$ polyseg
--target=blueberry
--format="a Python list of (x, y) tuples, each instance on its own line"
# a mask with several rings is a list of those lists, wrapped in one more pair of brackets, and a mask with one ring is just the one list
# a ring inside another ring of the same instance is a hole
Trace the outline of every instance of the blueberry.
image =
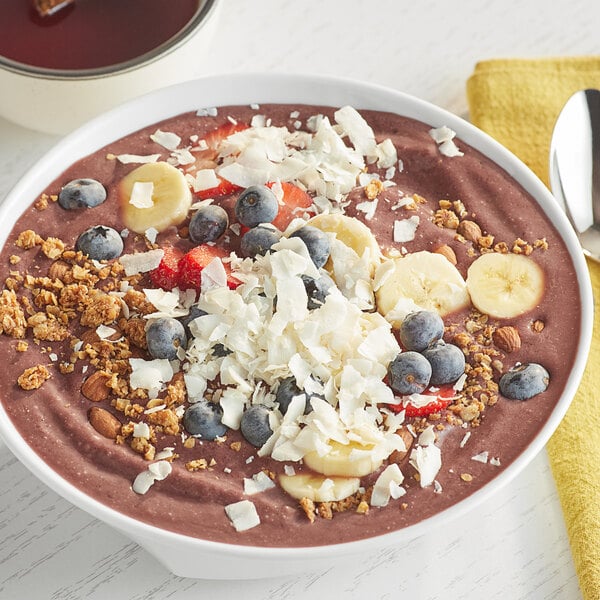
[(221, 207), (217, 205), (212, 204), (202, 206), (196, 210), (191, 218), (188, 226), (190, 239), (197, 244), (201, 244), (209, 242), (213, 242), (223, 235), (229, 224), (227, 212)]
[(301, 275), (308, 298), (307, 306), (310, 311), (321, 306), (324, 302), (333, 285), (332, 280), (327, 276), (323, 276), (316, 279), (306, 275)]
[(256, 404), (244, 411), (241, 418), (240, 429), (243, 436), (249, 443), (258, 448), (264, 445), (273, 432), (270, 427), (269, 420), (270, 411), (265, 405)]
[(548, 371), (542, 366), (536, 363), (530, 363), (513, 367), (507, 372), (502, 375), (499, 381), (500, 392), (506, 397), (510, 399), (525, 400), (529, 399), (547, 389), (550, 379)]
[(309, 225), (305, 225), (290, 235), (290, 237), (299, 237), (305, 244), (309, 254), (313, 262), (317, 268), (321, 268), (328, 260), (330, 252), (330, 244), (329, 239), (326, 233), (315, 227)]
[(99, 225), (90, 228), (83, 232), (78, 238), (76, 242), (76, 250), (80, 251), (91, 259), (96, 260), (109, 260), (119, 257), (123, 250), (123, 240), (120, 234), (112, 228)]
[(203, 316), (207, 314), (206, 312), (200, 309), (194, 304), (190, 309), (188, 315), (178, 318), (178, 319), (182, 324), (184, 328), (185, 334), (188, 339), (192, 338), (193, 336), (189, 328), (190, 323), (198, 317)]
[(290, 376), (282, 380), (279, 384), (276, 394), (276, 401), (279, 405), (279, 409), (282, 414), (286, 414), (292, 399), (296, 396), (304, 396), (305, 402), (305, 407), (304, 414), (310, 413), (313, 409), (309, 399), (316, 397), (323, 399), (325, 397), (319, 394), (314, 394), (309, 397), (307, 393), (298, 387), (294, 376)]
[(58, 197), (58, 202), (60, 206), (68, 210), (87, 208), (91, 208), (97, 206), (105, 201), (107, 196), (104, 186), (96, 180), (87, 178), (83, 178), (74, 180), (66, 184), (61, 190)]
[(213, 356), (218, 358), (227, 356), (233, 352), (227, 348), (222, 344), (218, 343), (213, 346), (212, 350), (212, 354)]
[(408, 395), (416, 393), (421, 393), (429, 386), (432, 369), (429, 362), (423, 355), (413, 351), (407, 351), (399, 354), (390, 364), (388, 368), (388, 375), (390, 383), (390, 387), (397, 393), (401, 395)]
[(241, 244), (240, 248), (243, 256), (253, 258), (259, 255), (264, 256), (271, 248), (274, 244), (278, 242), (281, 236), (280, 232), (267, 227), (262, 227), (258, 226), (252, 228), (244, 234), (241, 240)]
[(172, 360), (177, 358), (177, 352), (179, 347), (187, 348), (187, 341), (184, 326), (181, 322), (176, 319), (168, 317), (163, 317), (153, 320), (146, 328), (146, 338), (149, 354), (156, 359), (165, 359)]
[(183, 424), (187, 432), (192, 435), (197, 436), (210, 441), (214, 440), (218, 437), (222, 436), (227, 432), (227, 428), (222, 422), (223, 411), (220, 405), (206, 400), (202, 400), (190, 405), (185, 411), (183, 419)]
[(238, 219), (241, 224), (251, 228), (255, 227), (261, 223), (269, 223), (273, 221), (277, 214), (279, 209), (279, 204), (273, 192), (268, 188), (264, 186), (250, 186), (243, 191), (238, 198), (235, 207), (235, 212)]
[(401, 324), (399, 331), (400, 340), (406, 349), (421, 352), (433, 343), (442, 338), (444, 331), (444, 323), (438, 312), (424, 310), (410, 313), (406, 317)]
[(439, 340), (423, 351), (423, 356), (430, 362), (432, 371), (430, 384), (438, 386), (454, 382), (464, 373), (465, 367), (465, 355), (459, 347), (452, 344), (447, 344), (443, 341)]

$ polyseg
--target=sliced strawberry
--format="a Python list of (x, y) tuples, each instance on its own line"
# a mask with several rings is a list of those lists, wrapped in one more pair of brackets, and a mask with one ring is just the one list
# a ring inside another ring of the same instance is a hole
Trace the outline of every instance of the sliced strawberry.
[(193, 152), (196, 159), (196, 168), (213, 168), (216, 164), (218, 156), (218, 149), (221, 142), (228, 137), (233, 134), (248, 128), (250, 126), (245, 123), (233, 123), (228, 121), (206, 134), (203, 139), (207, 147), (205, 149)]
[[(203, 244), (193, 248), (184, 255), (180, 260), (178, 265), (179, 269), (179, 287), (182, 289), (195, 289), (199, 291), (201, 282), (201, 271), (216, 257), (222, 258), (227, 257), (229, 253), (220, 247)], [(228, 264), (224, 263), (225, 270), (228, 275), (228, 288), (235, 289), (241, 282), (232, 275)]]
[[(273, 225), (283, 232), (292, 219), (302, 215), (303, 209), (307, 209), (312, 206), (313, 202), (311, 196), (306, 192), (302, 190), (298, 187), (288, 182), (281, 182), (283, 193), (283, 198), (280, 204), (278, 213), (273, 222)], [(274, 181), (266, 184), (270, 188), (274, 186)]]
[(199, 191), (195, 193), (196, 198), (200, 200), (211, 198), (216, 198), (231, 194), (242, 189), (241, 187), (218, 176), (219, 181), (219, 185), (215, 187)]
[(150, 272), (150, 277), (153, 284), (165, 290), (171, 290), (177, 286), (179, 282), (179, 262), (183, 255), (182, 251), (172, 246), (168, 246), (164, 247), (164, 254), (158, 267)]
[(410, 403), (401, 402), (396, 405), (385, 405), (392, 411), (398, 413), (405, 409), (405, 417), (423, 417), (444, 410), (452, 401), (456, 396), (456, 392), (451, 385), (445, 385), (435, 391), (426, 390), (422, 395), (432, 396), (432, 401), (422, 406), (416, 406)]

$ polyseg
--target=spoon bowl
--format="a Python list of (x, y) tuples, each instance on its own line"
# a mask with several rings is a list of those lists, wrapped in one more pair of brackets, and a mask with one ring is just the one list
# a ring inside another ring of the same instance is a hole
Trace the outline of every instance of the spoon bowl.
[(577, 92), (570, 97), (559, 114), (552, 134), (549, 170), (552, 193), (565, 212), (578, 237), (584, 253), (594, 259), (600, 260), (600, 89), (585, 89)]

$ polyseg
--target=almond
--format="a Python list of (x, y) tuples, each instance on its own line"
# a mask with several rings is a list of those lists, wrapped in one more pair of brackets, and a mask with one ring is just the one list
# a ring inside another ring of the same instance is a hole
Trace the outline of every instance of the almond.
[(445, 244), (434, 250), (434, 252), (442, 255), (448, 259), (451, 264), (456, 265), (457, 263), (457, 259), (456, 255), (454, 251), (451, 247)]
[(476, 243), (482, 235), (482, 231), (480, 227), (476, 222), (468, 220), (464, 220), (457, 226), (457, 232), (461, 235), (467, 240)]
[(110, 389), (107, 385), (109, 378), (107, 374), (102, 371), (97, 371), (85, 380), (81, 388), (82, 394), (88, 399), (95, 402), (106, 400), (110, 394)]
[(493, 340), (496, 346), (505, 352), (510, 353), (519, 350), (521, 347), (521, 339), (518, 330), (514, 327), (508, 326), (497, 328), (493, 334)]
[(409, 430), (405, 427), (401, 427), (396, 433), (401, 437), (404, 442), (406, 449), (406, 451), (396, 450), (390, 455), (389, 460), (394, 463), (400, 464), (407, 455), (410, 450), (413, 443), (414, 439)]
[(91, 407), (88, 413), (88, 419), (93, 428), (101, 435), (110, 439), (115, 439), (120, 432), (121, 428), (121, 422), (112, 414), (103, 408), (95, 407)]

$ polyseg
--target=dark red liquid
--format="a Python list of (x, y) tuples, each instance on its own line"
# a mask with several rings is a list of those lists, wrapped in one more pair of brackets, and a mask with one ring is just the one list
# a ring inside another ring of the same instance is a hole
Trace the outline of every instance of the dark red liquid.
[(77, 0), (52, 16), (41, 18), (33, 7), (31, 0), (0, 0), (0, 56), (33, 66), (67, 70), (100, 68), (124, 62), (144, 54), (159, 46), (181, 31), (197, 12), (202, 0)]

